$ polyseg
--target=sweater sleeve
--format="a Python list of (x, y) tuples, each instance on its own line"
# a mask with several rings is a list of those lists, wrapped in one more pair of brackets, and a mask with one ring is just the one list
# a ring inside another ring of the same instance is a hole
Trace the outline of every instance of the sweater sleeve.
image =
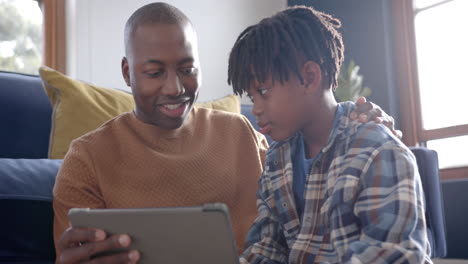
[(100, 190), (93, 171), (91, 160), (85, 148), (75, 141), (71, 146), (65, 158), (56, 178), (56, 182), (53, 190), (54, 226), (54, 241), (56, 249), (56, 254), (58, 257), (60, 253), (57, 249), (57, 243), (60, 237), (70, 225), (67, 215), (70, 208), (102, 208), (106, 206), (100, 194)]
[(258, 139), (258, 143), (259, 141), (258, 147), (261, 158), (262, 163), (262, 167), (265, 168), (265, 166), (266, 154), (269, 147), (268, 143), (265, 137), (266, 136), (264, 136), (258, 132), (256, 132)]
[(260, 133), (251, 125), (250, 121), (246, 117), (242, 115), (244, 122), (248, 127), (256, 143), (259, 154), (261, 158), (262, 165), (263, 169), (265, 166), (266, 154), (269, 147), (268, 141), (264, 135)]

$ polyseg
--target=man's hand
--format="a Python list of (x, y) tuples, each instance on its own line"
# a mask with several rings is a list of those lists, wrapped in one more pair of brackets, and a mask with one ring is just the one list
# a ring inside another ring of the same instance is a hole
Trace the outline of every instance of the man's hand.
[(357, 107), (355, 110), (350, 113), (350, 120), (357, 120), (364, 123), (371, 121), (382, 124), (389, 128), (394, 135), (401, 139), (402, 137), (402, 132), (399, 130), (395, 130), (394, 125), (394, 118), (388, 115), (377, 105), (371, 102), (366, 101), (366, 97), (359, 97), (355, 103)]
[(126, 251), (94, 258), (91, 258), (97, 254), (107, 252), (111, 250), (122, 249), (128, 248), (131, 242), (129, 235), (115, 235), (108, 237), (103, 230), (88, 228), (75, 228), (73, 227), (66, 230), (59, 240), (57, 246), (60, 254), (57, 258), (56, 263), (87, 263), (91, 264), (104, 263), (137, 263), (140, 257), (139, 252), (134, 250)]

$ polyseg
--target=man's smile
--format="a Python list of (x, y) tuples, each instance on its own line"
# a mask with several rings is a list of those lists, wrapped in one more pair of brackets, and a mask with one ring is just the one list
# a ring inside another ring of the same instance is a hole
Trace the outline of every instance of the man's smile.
[(156, 107), (164, 114), (172, 118), (178, 118), (182, 116), (186, 111), (189, 105), (190, 100), (185, 100), (185, 101), (177, 103), (158, 104)]

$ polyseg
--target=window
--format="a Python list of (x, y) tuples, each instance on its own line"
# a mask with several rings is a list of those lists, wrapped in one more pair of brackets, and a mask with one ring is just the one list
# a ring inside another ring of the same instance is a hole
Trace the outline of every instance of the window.
[(37, 70), (40, 65), (45, 65), (65, 73), (65, 0), (0, 0), (0, 70), (26, 73), (33, 74), (37, 74)]
[(397, 74), (399, 78), (400, 94), (401, 99), (402, 127), (405, 143), (409, 145), (421, 145), (436, 150), (439, 156), (442, 179), (468, 177), (468, 82), (466, 78), (466, 63), (468, 59), (468, 36), (465, 32), (468, 25), (468, 17), (466, 13), (468, 9), (468, 0), (398, 0), (393, 3), (393, 13), (395, 17), (395, 25)]
[(0, 0), (0, 70), (26, 73), (31, 74), (37, 74), (37, 69), (42, 63), (42, 28), (43, 16), (37, 1), (31, 0)]

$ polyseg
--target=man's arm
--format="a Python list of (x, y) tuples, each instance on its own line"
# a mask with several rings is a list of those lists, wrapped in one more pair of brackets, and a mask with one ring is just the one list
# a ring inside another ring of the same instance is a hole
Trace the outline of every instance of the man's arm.
[(70, 226), (67, 214), (68, 214), (68, 210), (74, 207), (85, 208), (101, 208), (105, 207), (104, 201), (99, 197), (98, 192), (99, 187), (95, 179), (93, 170), (92, 170), (84, 157), (86, 157), (85, 150), (75, 145), (72, 145), (68, 154), (65, 158), (63, 163), (57, 175), (53, 191), (54, 197), (53, 201), (54, 213), (54, 238), (56, 243), (59, 239), (59, 238)]
[(258, 194), (257, 205), (259, 214), (247, 235), (247, 248), (240, 258), (240, 263), (244, 264), (248, 263), (253, 264), (267, 263), (272, 264), (287, 263), (287, 251), (285, 239), (282, 233), (280, 225), (276, 217), (271, 212), (271, 210), (265, 201)]
[[(359, 184), (361, 188), (354, 201), (347, 201), (336, 206), (331, 215), (333, 244), (338, 249), (344, 262), (357, 263), (419, 263), (430, 262), (426, 225), (424, 214), (424, 206), (423, 193), (415, 159), (408, 150), (400, 146), (386, 144), (373, 151), (363, 169)], [(359, 239), (349, 243), (346, 239), (350, 237), (348, 231), (357, 226), (346, 219), (351, 215), (359, 220), (358, 230), (360, 230)], [(356, 188), (352, 189), (338, 179), (336, 186), (345, 195), (355, 192)]]
[(57, 176), (54, 188), (54, 239), (56, 250), (56, 263), (135, 263), (139, 258), (139, 253), (135, 251), (126, 252), (107, 256), (99, 258), (91, 258), (96, 254), (109, 251), (120, 248), (125, 248), (129, 246), (131, 242), (129, 235), (114, 235), (109, 237), (104, 231), (90, 228), (71, 228), (67, 216), (68, 210), (74, 207), (85, 208), (104, 208), (105, 204), (99, 194), (99, 187), (95, 179), (93, 171), (87, 160), (86, 150), (73, 143), (65, 159)]

